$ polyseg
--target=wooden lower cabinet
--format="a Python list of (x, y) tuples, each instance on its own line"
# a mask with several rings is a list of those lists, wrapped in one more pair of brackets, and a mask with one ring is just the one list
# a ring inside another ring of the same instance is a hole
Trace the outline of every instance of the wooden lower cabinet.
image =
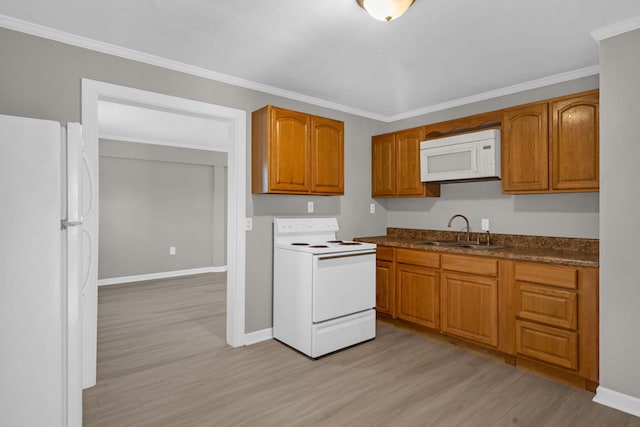
[(381, 313), (396, 318), (395, 309), (396, 303), (395, 267), (394, 262), (395, 252), (394, 248), (386, 246), (378, 246), (376, 250), (376, 308), (377, 313)]
[(397, 317), (432, 329), (438, 329), (440, 324), (440, 283), (438, 270), (415, 265), (403, 264), (396, 264), (396, 272), (398, 296), (398, 306)]
[(379, 246), (377, 258), (376, 310), (389, 318), (400, 319), (406, 325), (432, 329), (437, 332), (485, 347), (505, 356), (505, 360), (515, 364), (593, 391), (598, 381), (598, 269), (594, 268), (521, 261), (478, 256)]
[(523, 357), (563, 371), (595, 383), (598, 379), (598, 269), (568, 266), (563, 266), (532, 262), (513, 262), (515, 319), (515, 354), (517, 359)]
[(376, 264), (376, 312), (383, 313), (395, 317), (395, 309), (394, 311), (395, 299), (394, 270), (393, 262), (379, 259), (377, 259)]
[(495, 278), (448, 272), (443, 272), (442, 277), (442, 331), (446, 333), (464, 338), (493, 347), (498, 347), (498, 282)]

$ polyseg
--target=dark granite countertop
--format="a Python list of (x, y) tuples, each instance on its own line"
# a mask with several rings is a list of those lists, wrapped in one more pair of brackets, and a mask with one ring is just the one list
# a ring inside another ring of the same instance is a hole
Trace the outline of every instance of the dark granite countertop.
[(361, 237), (354, 240), (372, 243), (383, 246), (426, 250), (434, 252), (451, 253), (494, 257), (498, 258), (590, 267), (599, 267), (599, 239), (589, 239), (518, 235), (496, 234), (491, 236), (491, 243), (497, 245), (503, 245), (505, 248), (495, 249), (475, 249), (450, 246), (437, 246), (418, 244), (419, 241), (432, 240), (446, 240), (455, 241), (460, 233), (448, 231), (392, 228), (388, 228), (386, 236)]

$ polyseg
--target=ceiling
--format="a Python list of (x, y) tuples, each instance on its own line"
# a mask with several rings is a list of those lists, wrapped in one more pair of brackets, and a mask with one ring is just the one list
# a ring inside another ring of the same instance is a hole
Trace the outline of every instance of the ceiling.
[(590, 32), (640, 16), (640, 0), (541, 0), (524, 2), (511, 0), (419, 0), (399, 19), (389, 22), (375, 21), (352, 0), (303, 1), (299, 0), (82, 0), (0, 0), (0, 14), (93, 40), (129, 49), (122, 56), (132, 55), (131, 50), (173, 61), (166, 64), (216, 79), (381, 120), (390, 121), (508, 93), (598, 73), (598, 46)]

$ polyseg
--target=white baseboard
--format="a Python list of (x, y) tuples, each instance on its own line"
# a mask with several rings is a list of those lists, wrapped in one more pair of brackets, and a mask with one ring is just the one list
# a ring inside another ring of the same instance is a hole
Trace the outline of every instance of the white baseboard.
[(207, 267), (183, 270), (172, 271), (138, 275), (118, 277), (98, 280), (98, 286), (103, 286), (126, 283), (132, 282), (152, 280), (175, 277), (191, 275), (214, 272), (222, 272), (227, 271), (227, 266), (211, 267)]
[(270, 328), (265, 329), (245, 334), (245, 345), (249, 345), (268, 340), (273, 338), (273, 330), (274, 329)]
[(598, 385), (593, 401), (606, 406), (640, 417), (640, 399), (626, 394), (624, 394)]

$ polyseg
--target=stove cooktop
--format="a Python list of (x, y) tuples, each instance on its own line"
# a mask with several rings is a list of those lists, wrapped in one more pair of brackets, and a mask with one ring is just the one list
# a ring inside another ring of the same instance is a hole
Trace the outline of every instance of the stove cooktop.
[(368, 243), (341, 240), (337, 238), (336, 234), (338, 230), (337, 218), (274, 218), (274, 248), (310, 253), (314, 254), (335, 253), (341, 253), (361, 251), (374, 250), (377, 245)]
[(375, 249), (376, 245), (374, 244), (351, 241), (333, 240), (328, 241), (312, 242), (301, 242), (283, 243), (277, 244), (278, 248), (297, 251), (313, 253), (329, 253), (350, 252)]

